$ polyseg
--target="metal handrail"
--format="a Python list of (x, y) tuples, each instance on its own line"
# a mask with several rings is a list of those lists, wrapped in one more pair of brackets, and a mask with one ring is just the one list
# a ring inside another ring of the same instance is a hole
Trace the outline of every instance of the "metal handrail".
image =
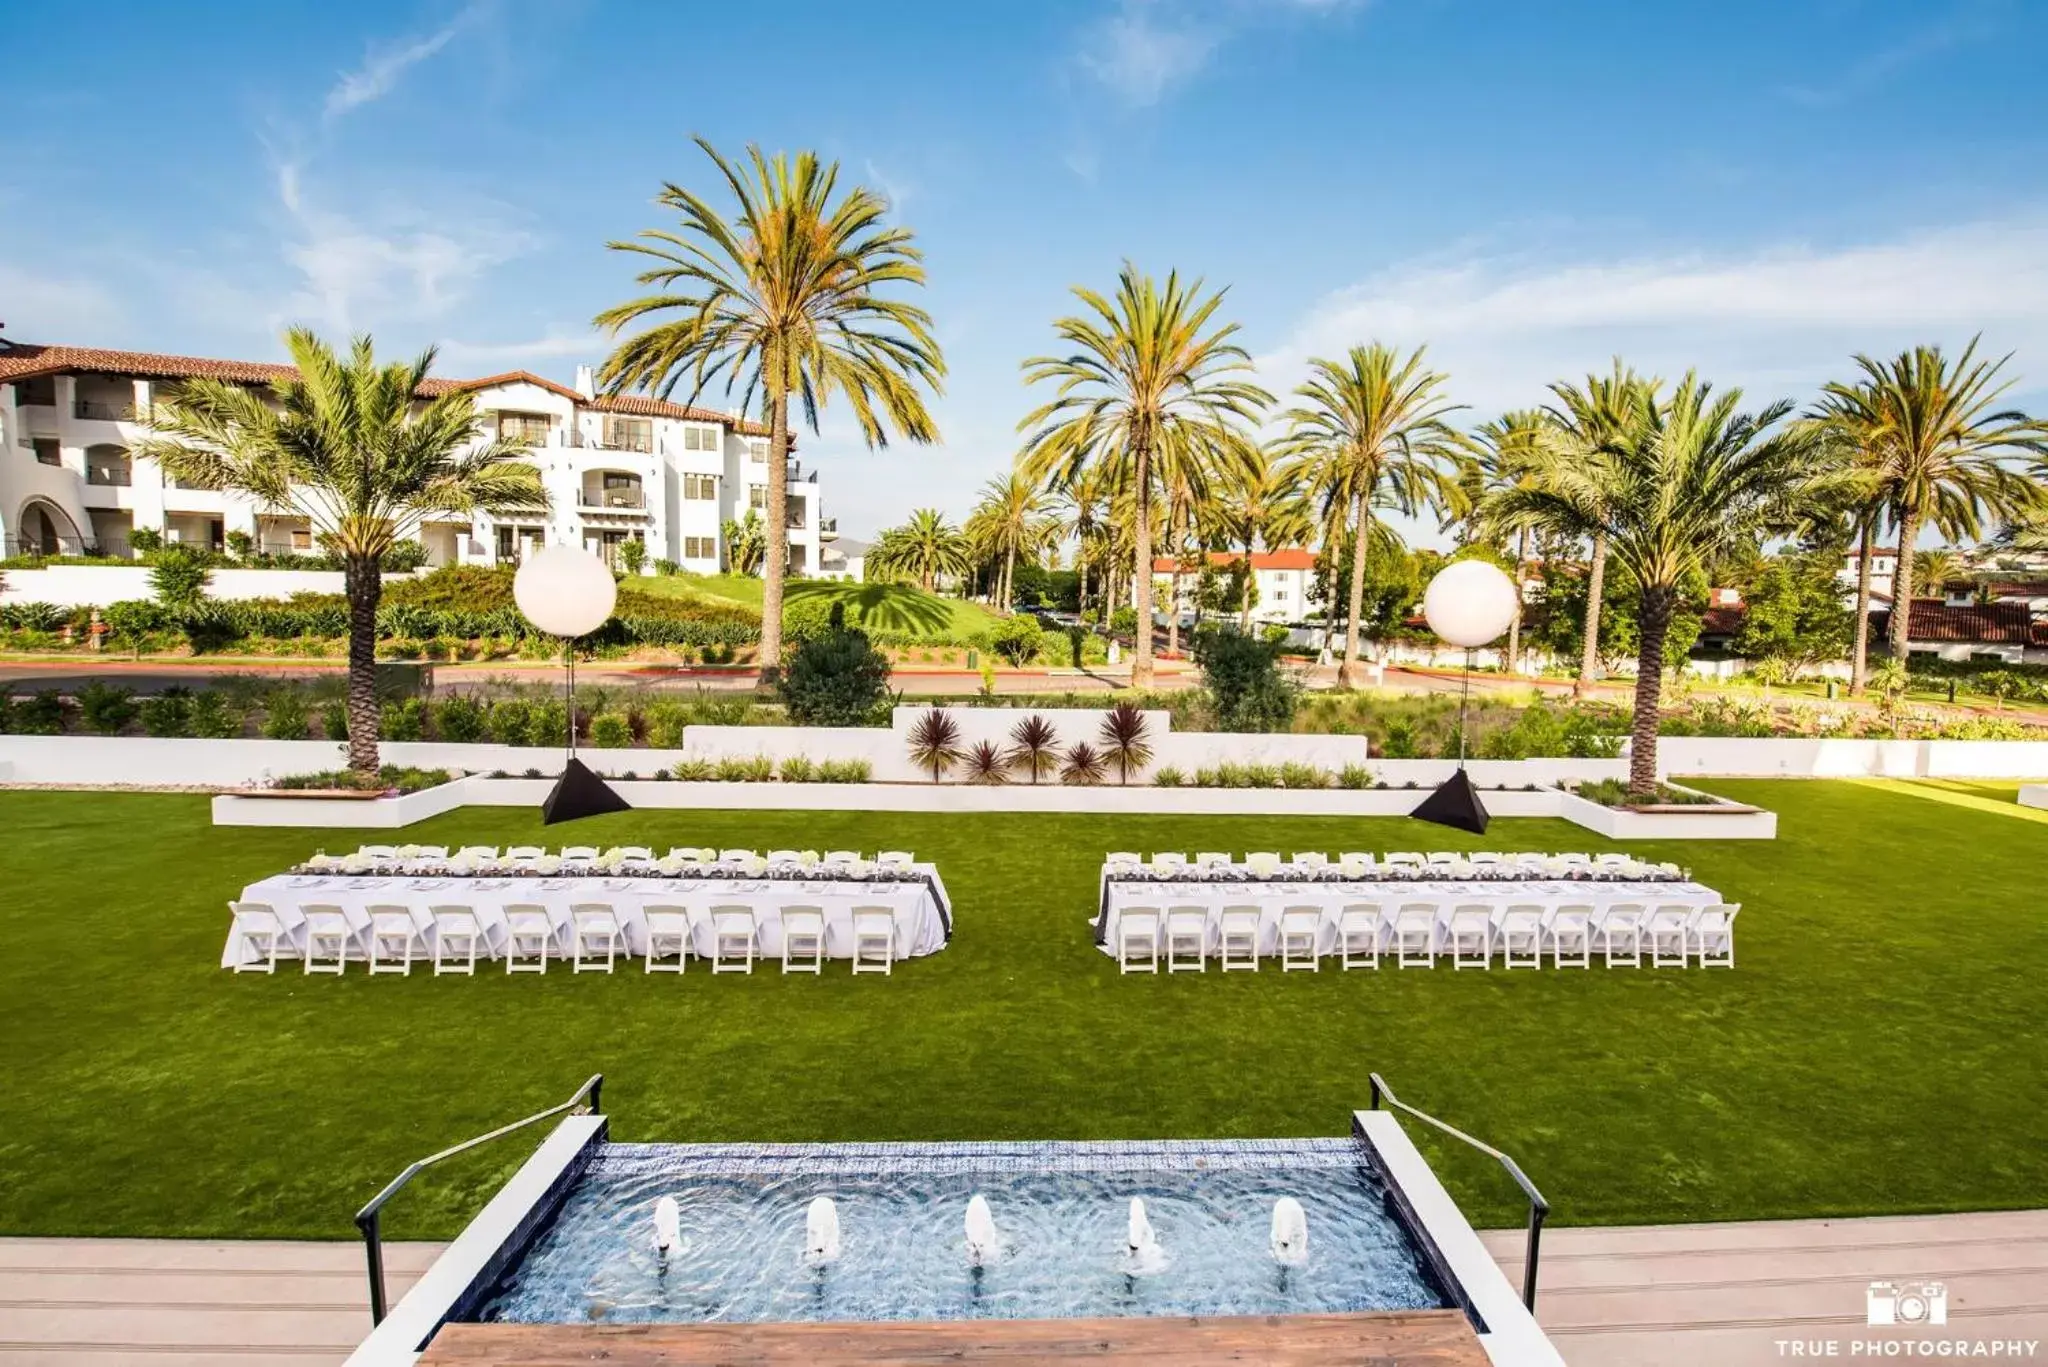
[(1499, 1162), (1527, 1197), (1530, 1203), (1522, 1298), (1526, 1307), (1533, 1313), (1535, 1307), (1540, 1236), (1543, 1223), (1550, 1209), (1548, 1202), (1512, 1157), (1445, 1122), (1400, 1100), (1376, 1072), (1369, 1074), (1371, 1086), (1371, 1109), (1379, 1110), (1383, 1101), (1478, 1150)]
[(458, 1144), (410, 1164), (353, 1217), (365, 1241), (373, 1326), (381, 1323), (388, 1313), (381, 1242), (381, 1209), (426, 1168), (538, 1122), (571, 1111), (587, 1114), (602, 1114), (601, 1093), (603, 1074), (592, 1075), (566, 1102)]

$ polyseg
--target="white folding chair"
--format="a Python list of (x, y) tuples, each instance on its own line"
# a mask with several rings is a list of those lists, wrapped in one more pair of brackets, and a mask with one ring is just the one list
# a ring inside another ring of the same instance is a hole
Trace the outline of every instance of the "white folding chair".
[(1570, 966), (1585, 968), (1590, 967), (1590, 957), (1595, 937), (1595, 908), (1587, 904), (1563, 904), (1552, 909), (1548, 914), (1545, 930), (1551, 949), (1553, 966), (1559, 968)]
[(1599, 922), (1598, 936), (1607, 967), (1622, 965), (1639, 967), (1641, 962), (1643, 905), (1634, 903), (1622, 903), (1609, 906)]
[(305, 929), (305, 948), (303, 972), (307, 974), (322, 973), (342, 974), (351, 948), (356, 947), (358, 937), (341, 908), (327, 905), (308, 905), (301, 908)]
[(1566, 867), (1592, 867), (1592, 857), (1584, 852), (1561, 852), (1551, 856), (1552, 860)]
[(915, 864), (914, 854), (906, 851), (886, 851), (878, 854), (876, 861), (879, 867), (886, 869), (909, 869)]
[(1382, 861), (1386, 866), (1401, 868), (1414, 868), (1418, 869), (1424, 865), (1424, 857), (1420, 852), (1391, 852), (1385, 855)]
[(1503, 911), (1499, 925), (1499, 938), (1504, 968), (1540, 968), (1545, 935), (1545, 908), (1536, 904), (1511, 904)]
[(505, 907), (504, 914), (507, 928), (506, 973), (530, 972), (545, 974), (549, 957), (559, 957), (557, 931), (551, 915), (545, 907), (532, 904), (515, 904)]
[(243, 950), (233, 966), (233, 972), (255, 971), (274, 974), (278, 960), (289, 947), (289, 937), (277, 912), (268, 904), (236, 901), (229, 903), (234, 923), (233, 934)]
[(739, 972), (751, 974), (759, 943), (756, 911), (749, 906), (728, 904), (710, 907), (713, 949), (712, 968), (713, 973)]
[(1492, 907), (1479, 904), (1461, 904), (1452, 908), (1449, 920), (1449, 937), (1454, 969), (1476, 968), (1490, 969), (1495, 936), (1495, 926)]
[(396, 845), (364, 845), (359, 847), (358, 854), (374, 860), (391, 861), (395, 860), (399, 857)]
[(1278, 852), (1261, 851), (1248, 853), (1244, 862), (1247, 869), (1257, 877), (1274, 877), (1281, 871), (1282, 861)]
[(1362, 967), (1378, 970), (1383, 922), (1383, 909), (1378, 903), (1354, 903), (1342, 907), (1338, 922), (1338, 947), (1341, 957), (1341, 967), (1346, 970)]
[(1434, 851), (1427, 853), (1425, 859), (1426, 865), (1434, 867), (1446, 867), (1466, 862), (1466, 856), (1460, 852), (1450, 851)]
[(1405, 903), (1397, 910), (1394, 925), (1394, 947), (1399, 967), (1434, 967), (1436, 958), (1436, 934), (1437, 906), (1432, 903)]
[(1319, 971), (1318, 949), (1323, 918), (1321, 908), (1313, 906), (1284, 907), (1279, 920), (1278, 937), (1282, 971)]
[(691, 925), (688, 910), (679, 906), (663, 904), (649, 904), (643, 908), (645, 934), (644, 973), (664, 972), (685, 973), (691, 942)]
[(448, 848), (444, 845), (420, 845), (411, 848), (408, 852), (408, 857), (413, 859), (430, 860), (446, 860), (448, 856)]
[(1367, 852), (1343, 852), (1339, 859), (1339, 867), (1344, 873), (1363, 875), (1374, 869), (1375, 861), (1373, 855)]
[(544, 847), (529, 845), (507, 847), (504, 853), (505, 861), (512, 863), (534, 862), (547, 856)]
[(1123, 910), (1116, 921), (1116, 950), (1121, 974), (1128, 974), (1136, 972), (1157, 973), (1161, 942), (1161, 913), (1156, 907), (1131, 907)]
[(853, 908), (854, 951), (852, 965), (852, 973), (879, 972), (885, 975), (890, 974), (895, 955), (896, 929), (894, 913), (886, 907), (857, 907)]
[(496, 861), (499, 856), (498, 847), (492, 846), (473, 845), (460, 847), (453, 856), (458, 859), (481, 861)]
[(683, 863), (716, 862), (718, 850), (708, 848), (690, 847), (671, 847), (664, 858), (666, 862)]
[(793, 849), (776, 849), (769, 851), (766, 857), (770, 865), (789, 865), (801, 863), (800, 852)]
[(563, 846), (560, 852), (560, 859), (564, 862), (588, 862), (596, 860), (599, 856), (599, 850), (594, 846), (581, 845), (583, 846)]
[(1471, 852), (1464, 856), (1465, 862), (1477, 866), (1494, 866), (1505, 865), (1508, 861), (1507, 856), (1499, 852), (1483, 851), (1485, 852)]
[(446, 973), (460, 973), (473, 976), (484, 937), (478, 916), (470, 906), (436, 905), (428, 909), (434, 929), (434, 971), (437, 976)]
[(1735, 967), (1733, 927), (1741, 904), (1719, 904), (1702, 908), (1691, 932), (1698, 962), (1701, 967)]
[(573, 972), (596, 971), (613, 973), (616, 958), (626, 949), (617, 912), (610, 904), (583, 903), (571, 905), (571, 957)]
[(1700, 913), (1700, 908), (1684, 904), (1659, 904), (1651, 909), (1644, 923), (1643, 935), (1647, 942), (1653, 967), (1687, 967), (1693, 944), (1693, 926)]
[(861, 857), (858, 851), (844, 850), (829, 851), (824, 855), (823, 862), (828, 867), (834, 866), (855, 864), (859, 862)]
[(728, 864), (741, 864), (750, 863), (757, 858), (756, 851), (749, 849), (732, 848), (718, 850), (717, 862)]
[(1186, 855), (1180, 852), (1159, 852), (1152, 855), (1150, 862), (1152, 867), (1157, 870), (1170, 870), (1175, 871), (1185, 869), (1188, 863)]
[(1630, 868), (1635, 862), (1632, 856), (1624, 853), (1602, 853), (1593, 857), (1593, 866), (1600, 869), (1623, 870)]
[(1326, 854), (1314, 851), (1304, 852), (1296, 851), (1292, 857), (1292, 862), (1296, 868), (1311, 869), (1322, 869), (1328, 866), (1328, 860)]
[(1205, 972), (1209, 935), (1209, 924), (1206, 910), (1198, 906), (1177, 906), (1168, 908), (1165, 925), (1166, 960), (1168, 972), (1183, 971)]
[(1222, 971), (1227, 972), (1236, 969), (1259, 971), (1258, 958), (1261, 915), (1256, 906), (1229, 906), (1222, 909), (1219, 918), (1218, 941), (1218, 955)]
[(612, 851), (620, 860), (639, 861), (653, 861), (654, 857), (651, 847), (642, 846), (621, 846)]
[(1229, 853), (1219, 852), (1199, 852), (1196, 857), (1196, 867), (1206, 869), (1210, 868), (1227, 867), (1232, 863), (1232, 857)]
[(400, 906), (374, 905), (367, 908), (369, 919), (368, 971), (373, 975), (380, 973), (408, 975), (416, 947), (423, 955), (426, 948), (410, 909)]
[(783, 973), (808, 972), (821, 975), (825, 956), (826, 922), (822, 907), (804, 905), (783, 907), (781, 911), (783, 950)]
[(1124, 851), (1108, 853), (1105, 857), (1105, 865), (1112, 868), (1122, 868), (1142, 865), (1144, 861), (1142, 856), (1136, 852)]

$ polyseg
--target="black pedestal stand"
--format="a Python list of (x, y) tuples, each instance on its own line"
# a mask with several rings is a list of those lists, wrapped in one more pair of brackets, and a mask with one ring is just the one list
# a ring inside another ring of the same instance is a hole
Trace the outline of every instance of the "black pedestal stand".
[(613, 812), (630, 810), (630, 804), (576, 757), (573, 641), (564, 648), (567, 670), (566, 694), (567, 730), (565, 765), (562, 774), (542, 806), (543, 824), (548, 825)]
[(1459, 716), (1459, 750), (1457, 771), (1410, 813), (1414, 818), (1478, 834), (1485, 833), (1490, 817), (1465, 769), (1466, 722), (1470, 677), (1473, 668), (1474, 652), (1468, 648), (1465, 674), (1461, 694)]

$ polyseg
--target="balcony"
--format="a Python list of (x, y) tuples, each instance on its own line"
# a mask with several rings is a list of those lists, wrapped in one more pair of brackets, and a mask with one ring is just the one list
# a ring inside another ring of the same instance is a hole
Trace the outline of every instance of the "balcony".
[(132, 485), (132, 467), (127, 461), (115, 462), (92, 462), (87, 467), (87, 483), (93, 486), (116, 487), (128, 487)]
[(627, 515), (644, 514), (647, 507), (645, 489), (636, 477), (612, 475), (602, 484), (586, 483), (580, 486), (578, 495), (579, 507), (582, 511)]
[(837, 539), (838, 535), (837, 522), (836, 518), (821, 518), (819, 522), (818, 533), (820, 540), (829, 542)]
[(140, 408), (132, 402), (121, 402), (97, 399), (74, 399), (73, 412), (75, 419), (97, 421), (148, 422), (154, 417), (150, 409)]

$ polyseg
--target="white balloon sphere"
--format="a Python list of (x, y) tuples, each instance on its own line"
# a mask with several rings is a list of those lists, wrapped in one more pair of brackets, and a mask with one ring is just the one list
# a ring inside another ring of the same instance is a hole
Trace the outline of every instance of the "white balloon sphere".
[(1434, 576), (1425, 593), (1423, 611), (1430, 628), (1450, 645), (1471, 649), (1488, 644), (1505, 632), (1517, 614), (1519, 592), (1507, 573), (1489, 562), (1465, 559), (1448, 565)]
[(513, 586), (515, 600), (522, 614), (538, 629), (551, 635), (574, 638), (596, 630), (610, 617), (616, 602), (617, 586), (610, 569), (599, 557), (573, 546), (546, 546), (528, 557), (516, 573)]

